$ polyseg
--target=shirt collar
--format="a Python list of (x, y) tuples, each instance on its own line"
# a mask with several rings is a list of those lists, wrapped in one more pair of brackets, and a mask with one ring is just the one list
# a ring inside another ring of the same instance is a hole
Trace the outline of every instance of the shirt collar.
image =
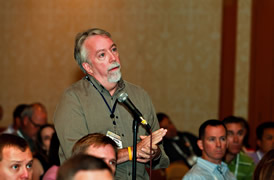
[(216, 168), (220, 167), (218, 168), (223, 172), (221, 173), (225, 173), (228, 169), (227, 164), (223, 162), (220, 163), (222, 164), (216, 164), (203, 159), (200, 157), (198, 157), (197, 163), (199, 164), (211, 172), (215, 172), (219, 170)]
[[(98, 90), (99, 91), (102, 93), (106, 93), (105, 92), (109, 93), (107, 89), (105, 89), (105, 87), (98, 81), (92, 76), (91, 75), (87, 75), (92, 83)], [(124, 89), (125, 85), (124, 80), (121, 78), (118, 82), (118, 87), (115, 93), (116, 94), (122, 90)]]

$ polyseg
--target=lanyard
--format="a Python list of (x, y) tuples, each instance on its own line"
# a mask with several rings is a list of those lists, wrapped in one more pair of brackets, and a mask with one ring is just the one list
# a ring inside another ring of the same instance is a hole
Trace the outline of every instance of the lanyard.
[(239, 162), (239, 154), (238, 152), (236, 159), (236, 165), (234, 173), (234, 174), (236, 178), (238, 174)]
[(177, 140), (174, 140), (172, 143), (172, 144), (177, 152), (186, 160), (189, 166), (193, 166), (196, 162), (197, 161), (197, 157), (193, 150), (192, 146), (189, 141), (187, 137), (183, 136), (183, 138), (185, 142), (185, 144), (186, 144), (190, 145), (186, 147), (188, 148), (190, 152), (190, 156), (189, 156), (183, 152), (183, 150), (178, 146), (176, 142), (173, 142), (175, 141)]
[[(88, 76), (84, 77), (88, 80), (99, 93), (103, 99), (108, 108), (110, 112), (110, 118), (112, 119), (114, 119), (115, 115), (114, 114), (116, 107), (117, 103), (117, 99), (116, 99), (114, 104), (112, 108), (112, 110), (110, 107), (102, 93), (98, 90), (98, 89), (92, 82)], [(113, 124), (116, 125), (116, 122), (113, 120)]]
[(260, 159), (261, 161), (262, 157), (259, 151), (256, 151), (256, 153), (258, 157), (259, 161)]

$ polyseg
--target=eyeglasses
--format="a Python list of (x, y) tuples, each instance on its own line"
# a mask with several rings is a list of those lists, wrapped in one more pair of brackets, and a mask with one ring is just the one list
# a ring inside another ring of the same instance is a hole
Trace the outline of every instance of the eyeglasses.
[(29, 119), (31, 123), (32, 124), (37, 128), (39, 128), (43, 126), (43, 125), (38, 124), (33, 121), (32, 118), (29, 118)]

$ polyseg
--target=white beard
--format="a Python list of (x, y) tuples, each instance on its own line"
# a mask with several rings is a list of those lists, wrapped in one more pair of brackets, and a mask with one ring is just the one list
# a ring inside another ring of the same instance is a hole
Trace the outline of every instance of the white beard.
[(121, 78), (121, 74), (120, 70), (117, 70), (117, 71), (113, 73), (109, 73), (108, 76), (108, 81), (111, 82), (118, 82)]
[(111, 65), (109, 68), (109, 70), (116, 67), (119, 67), (119, 69), (114, 71), (115, 72), (108, 72), (108, 82), (114, 82), (114, 83), (119, 81), (121, 78), (120, 64), (116, 62), (112, 64)]

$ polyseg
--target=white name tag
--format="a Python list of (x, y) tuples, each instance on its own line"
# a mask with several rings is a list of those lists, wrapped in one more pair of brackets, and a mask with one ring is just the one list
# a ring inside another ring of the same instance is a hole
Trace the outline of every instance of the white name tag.
[(117, 144), (118, 148), (118, 149), (122, 149), (123, 148), (121, 138), (120, 136), (110, 131), (107, 131), (106, 137), (107, 135), (109, 137)]

